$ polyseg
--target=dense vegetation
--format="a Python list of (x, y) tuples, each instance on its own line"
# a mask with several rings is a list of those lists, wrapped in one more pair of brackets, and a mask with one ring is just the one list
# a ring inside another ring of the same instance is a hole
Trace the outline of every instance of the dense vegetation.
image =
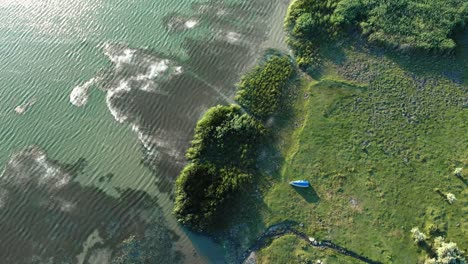
[(197, 124), (191, 146), (187, 151), (186, 156), (190, 163), (182, 171), (176, 182), (176, 196), (174, 213), (179, 222), (197, 231), (207, 231), (220, 226), (223, 210), (224, 206), (250, 182), (256, 173), (256, 164), (259, 145), (266, 139), (267, 132), (262, 122), (275, 113), (280, 103), (280, 99), (287, 85), (296, 72), (294, 66), (288, 57), (275, 53), (265, 55), (264, 63), (243, 77), (239, 86), (240, 90), (236, 98), (245, 109), (237, 105), (223, 106), (217, 106), (208, 110), (201, 120)]
[(252, 178), (251, 174), (243, 172), (236, 168), (218, 168), (211, 164), (202, 164), (192, 163), (185, 167), (177, 181), (177, 185), (175, 214), (179, 221), (195, 230), (202, 231), (211, 225), (213, 225), (215, 220), (218, 220), (222, 205), (245, 184), (249, 182)]
[(285, 23), (285, 27), (289, 34), (288, 43), (292, 49), (296, 58), (297, 63), (300, 68), (305, 69), (320, 64), (320, 59), (318, 55), (318, 50), (320, 46), (320, 42), (329, 40), (338, 33), (339, 24), (333, 23), (330, 19), (336, 7), (338, 0), (321, 1), (309, 0), (295, 0), (289, 8)]
[[(248, 227), (236, 229), (241, 241), (252, 233), (259, 234), (264, 228), (284, 222), (295, 223), (295, 228), (319, 240), (328, 240), (374, 260), (384, 263), (466, 263), (468, 225), (466, 221), (468, 160), (468, 125), (468, 31), (462, 29), (467, 19), (467, 2), (454, 0), (405, 0), (386, 1), (380, 0), (295, 0), (290, 7), (285, 24), (289, 34), (288, 44), (292, 47), (299, 66), (304, 69), (318, 65), (322, 67), (302, 77), (303, 85), (295, 99), (293, 115), (278, 115), (272, 128), (275, 144), (258, 164), (260, 172), (265, 175), (260, 198), (252, 207), (261, 213), (254, 212), (240, 221)], [(330, 252), (310, 248), (293, 237), (281, 237), (257, 253), (257, 263), (314, 263), (319, 259), (327, 263), (353, 263)], [(305, 189), (292, 188), (287, 183), (298, 178), (311, 181), (311, 188)], [(376, 48), (376, 43), (387, 48)]]
[[(372, 259), (386, 263), (435, 263), (451, 263), (439, 261), (444, 256), (435, 241), (440, 237), (455, 251), (454, 242), (460, 251), (468, 252), (468, 226), (465, 220), (467, 207), (468, 143), (467, 109), (468, 88), (468, 32), (457, 39), (459, 45), (454, 56), (440, 57), (407, 54), (401, 55), (363, 46), (356, 50), (354, 40), (343, 40), (343, 46), (322, 46), (325, 51), (323, 70), (316, 80), (310, 80), (302, 89), (296, 102), (296, 115), (287, 131), (281, 132), (279, 142), (291, 142), (281, 148), (285, 161), (278, 173), (279, 180), (265, 187), (262, 201), (265, 205), (260, 220), (266, 227), (286, 220), (299, 223), (298, 228), (316, 239), (329, 240)], [(302, 263), (303, 259), (321, 259), (328, 263), (349, 263), (336, 261), (332, 255), (316, 257), (315, 252), (302, 249), (297, 245), (283, 240), (261, 251), (262, 260), (287, 259), (288, 263)], [(416, 226), (427, 235), (427, 247), (417, 246), (409, 231)], [(312, 188), (305, 190), (292, 189), (286, 182), (303, 177), (312, 183)]]
[(451, 50), (456, 46), (454, 41), (451, 37), (454, 30), (459, 26), (463, 26), (468, 17), (468, 2), (461, 0), (433, 0), (429, 1), (421, 0), (396, 0), (392, 1), (374, 0), (344, 0), (339, 2), (331, 19), (334, 23), (338, 23), (342, 25), (357, 25), (365, 36), (372, 42), (380, 43), (386, 46), (404, 48), (415, 48), (430, 51), (430, 50), (447, 51)]
[(198, 123), (195, 129), (195, 134), (191, 146), (187, 151), (186, 157), (192, 162), (201, 164), (206, 163), (211, 163), (217, 166), (236, 166), (244, 169), (249, 167), (254, 163), (255, 153), (255, 148), (264, 134), (264, 128), (256, 119), (245, 113), (239, 106), (232, 105), (230, 106), (219, 106), (211, 108)]
[(282, 92), (294, 75), (294, 66), (289, 58), (285, 56), (273, 55), (262, 65), (259, 65), (241, 79), (239, 86), (239, 90), (236, 99), (242, 107), (257, 118), (264, 120), (274, 114), (277, 110)]
[(405, 50), (416, 50), (445, 52), (453, 50), (456, 45), (452, 37), (457, 28), (463, 28), (468, 18), (468, 2), (461, 0), (395, 0), (391, 1), (379, 0), (296, 0), (290, 7), (285, 24), (290, 35), (289, 44), (294, 50), (299, 65), (304, 68), (316, 65), (318, 61), (317, 51), (320, 47), (320, 42), (331, 39), (348, 29), (357, 28), (370, 42), (393, 48)]
[(264, 137), (265, 131), (264, 126), (252, 117), (242, 112), (240, 106), (233, 105), (229, 106), (217, 106), (210, 109), (198, 123), (196, 128), (192, 146), (188, 149), (187, 154), (190, 164), (186, 166), (177, 180), (176, 185), (176, 198), (174, 212), (179, 222), (189, 226), (195, 230), (202, 231), (213, 224), (219, 217), (223, 204), (252, 179), (252, 174), (257, 147)]

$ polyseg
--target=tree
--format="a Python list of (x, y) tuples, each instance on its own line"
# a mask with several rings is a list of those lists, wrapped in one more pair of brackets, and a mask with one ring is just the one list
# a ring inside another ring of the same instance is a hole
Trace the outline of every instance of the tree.
[(418, 229), (420, 228), (415, 227), (411, 229), (412, 237), (416, 243), (420, 243), (424, 241), (425, 241), (426, 237), (427, 236)]
[(176, 193), (175, 206), (173, 212), (179, 222), (197, 231), (204, 231), (215, 226), (218, 219), (222, 217), (221, 213), (225, 203), (231, 199), (248, 183), (252, 180), (252, 176), (258, 144), (262, 141), (265, 131), (263, 125), (254, 118), (243, 112), (239, 106), (235, 105), (228, 106), (218, 106), (211, 108), (197, 124), (193, 141), (187, 152), (187, 157), (190, 162), (183, 170), (176, 181)]
[(457, 200), (454, 194), (450, 193), (447, 193), (446, 196), (447, 201), (451, 204), (452, 204)]
[(464, 252), (457, 248), (457, 244), (452, 242), (446, 243), (442, 237), (435, 238), (433, 247), (437, 257), (426, 260), (425, 264), (465, 264), (467, 259), (463, 256)]

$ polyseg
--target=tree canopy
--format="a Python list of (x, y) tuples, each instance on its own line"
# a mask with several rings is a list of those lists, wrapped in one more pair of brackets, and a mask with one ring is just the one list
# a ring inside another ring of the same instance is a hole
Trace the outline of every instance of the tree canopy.
[(281, 95), (284, 89), (290, 81), (295, 72), (294, 66), (288, 57), (279, 55), (273, 55), (262, 65), (256, 67), (242, 78), (238, 86), (239, 90), (236, 99), (242, 107), (257, 118), (264, 120), (274, 114), (278, 107)]
[(211, 108), (197, 124), (192, 145), (187, 152), (187, 157), (190, 162), (181, 173), (176, 182), (176, 196), (174, 213), (179, 222), (197, 231), (204, 231), (215, 224), (225, 203), (246, 184), (251, 181), (257, 147), (265, 134), (265, 129), (262, 124), (248, 114), (244, 113), (240, 107), (236, 105), (229, 106), (218, 106)]
[(468, 2), (461, 0), (394, 0), (390, 1), (382, 0), (296, 0), (290, 7), (285, 21), (285, 25), (290, 34), (288, 42), (295, 54), (299, 65), (304, 69), (318, 63), (316, 51), (324, 40), (333, 38), (350, 28), (357, 28), (369, 42), (402, 50), (415, 50), (445, 52), (453, 50), (456, 46), (453, 35), (457, 28), (463, 28), (468, 18)]
[(372, 42), (376, 42), (387, 46), (399, 48), (413, 48), (430, 51), (432, 50), (443, 51), (448, 51), (456, 47), (455, 41), (451, 38), (454, 30), (458, 27), (463, 27), (468, 17), (468, 2), (461, 0), (395, 0), (391, 1), (377, 0), (343, 0), (338, 2), (337, 6), (333, 14), (332, 19), (335, 23), (346, 25), (355, 25), (359, 27), (364, 35)]
[(239, 106), (235, 105), (229, 106), (217, 106), (209, 109), (202, 119), (198, 123), (195, 129), (195, 133), (191, 146), (187, 151), (186, 157), (193, 162), (202, 163), (209, 162), (218, 166), (236, 166), (245, 168), (252, 164), (254, 156), (255, 147), (263, 136), (265, 132), (264, 126), (254, 118), (243, 112)]

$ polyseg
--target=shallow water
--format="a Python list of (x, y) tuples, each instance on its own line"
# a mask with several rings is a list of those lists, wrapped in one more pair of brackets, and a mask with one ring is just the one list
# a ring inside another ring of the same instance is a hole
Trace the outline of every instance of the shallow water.
[(140, 262), (157, 260), (161, 263), (190, 263), (223, 262), (224, 250), (207, 238), (188, 233), (179, 227), (171, 216), (174, 180), (185, 162), (184, 154), (198, 118), (212, 105), (231, 103), (239, 75), (252, 65), (264, 47), (284, 48), (281, 26), (287, 0), (239, 0), (209, 1), (141, 0), (137, 1), (3, 0), (0, 4), (0, 106), (0, 163), (5, 165), (0, 177), (0, 231), (4, 239), (0, 240), (0, 259), (9, 263), (109, 263), (125, 255), (137, 256)]

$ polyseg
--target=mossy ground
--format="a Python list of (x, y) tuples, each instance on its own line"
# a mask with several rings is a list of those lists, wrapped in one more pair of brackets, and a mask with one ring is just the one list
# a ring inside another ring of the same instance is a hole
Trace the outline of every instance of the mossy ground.
[[(260, 211), (249, 219), (250, 235), (263, 227), (287, 220), (303, 224), (296, 227), (319, 240), (328, 240), (375, 260), (387, 263), (417, 263), (423, 261), (426, 253), (411, 240), (410, 231), (412, 227), (418, 227), (428, 234), (441, 235), (458, 244), (460, 249), (468, 251), (468, 223), (466, 219), (468, 211), (467, 189), (468, 167), (468, 88), (466, 83), (468, 70), (467, 34), (459, 38), (460, 47), (453, 57), (441, 57), (400, 55), (385, 51), (368, 48), (356, 42), (325, 48), (323, 56), (327, 59), (321, 71), (314, 74), (314, 80), (304, 77), (296, 95), (292, 113), (278, 116), (274, 124), (276, 140), (259, 163), (265, 173), (261, 198), (251, 207)], [(316, 259), (312, 249), (302, 250), (301, 243), (292, 242), (293, 238), (284, 237), (259, 252), (260, 263), (302, 263), (305, 255), (310, 260)], [(312, 188), (299, 190), (291, 187), (288, 182), (297, 178), (311, 181)], [(347, 259), (336, 260), (333, 253), (321, 252), (321, 257), (329, 263), (353, 263)], [(458, 200), (450, 205), (435, 189), (445, 193), (454, 193)], [(464, 179), (456, 178), (453, 173), (455, 167), (464, 167)]]

